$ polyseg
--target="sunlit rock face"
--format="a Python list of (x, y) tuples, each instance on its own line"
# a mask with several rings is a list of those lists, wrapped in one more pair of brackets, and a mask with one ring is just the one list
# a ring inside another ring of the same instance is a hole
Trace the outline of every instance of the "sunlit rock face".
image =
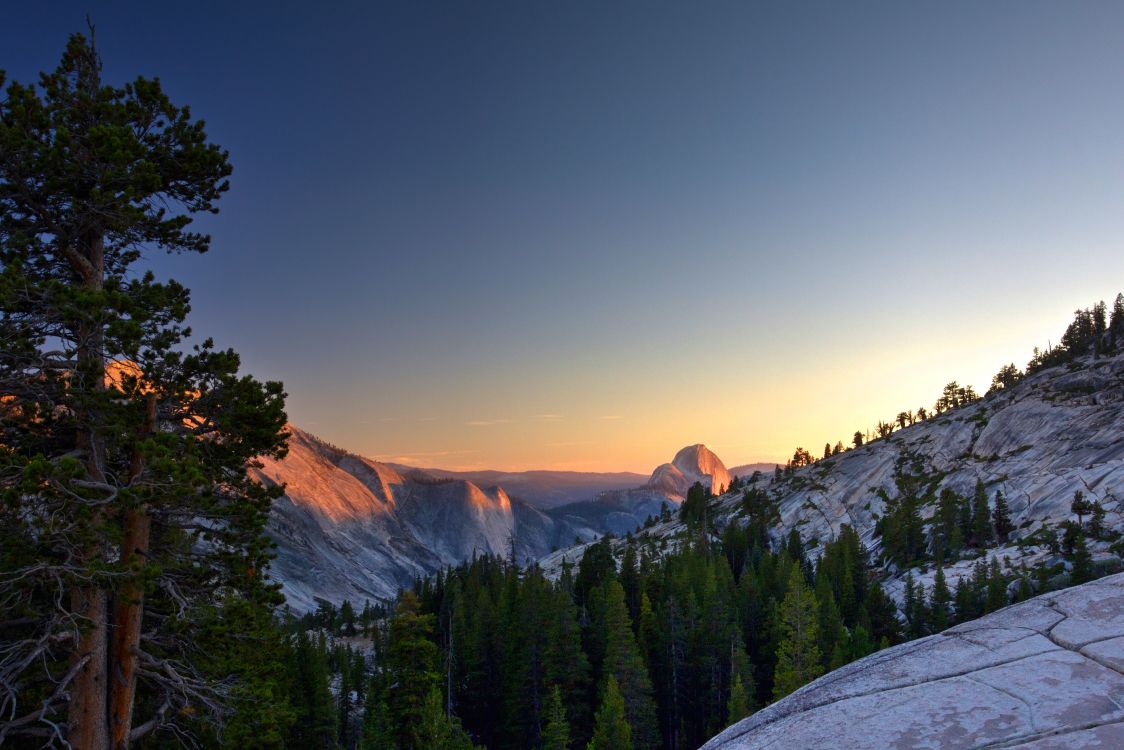
[(317, 597), (337, 603), (347, 598), (356, 603), (390, 598), (416, 578), (483, 554), (508, 556), (513, 549), (522, 563), (547, 553), (563, 539), (571, 542), (576, 532), (525, 503), (510, 499), (502, 488), (483, 488), (461, 479), (435, 479), (420, 475), (406, 475), (392, 467), (339, 450), (292, 426), (288, 457), (280, 461), (266, 460), (255, 475), (266, 484), (286, 484), (285, 495), (274, 503), (267, 531), (278, 547), (271, 575), (282, 584), (289, 606), (301, 612), (315, 607)]
[(763, 750), (767, 748), (903, 750), (975, 748), (1019, 748), (1023, 750), (1124, 748), (1124, 573), (1041, 596), (929, 637), (887, 649), (836, 670), (724, 731), (705, 745), (705, 750)]
[(698, 444), (680, 449), (671, 463), (663, 464), (654, 471), (648, 483), (648, 487), (660, 489), (670, 496), (682, 500), (686, 495), (687, 491), (695, 482), (699, 482), (716, 493), (729, 487), (731, 476), (722, 461), (704, 445)]

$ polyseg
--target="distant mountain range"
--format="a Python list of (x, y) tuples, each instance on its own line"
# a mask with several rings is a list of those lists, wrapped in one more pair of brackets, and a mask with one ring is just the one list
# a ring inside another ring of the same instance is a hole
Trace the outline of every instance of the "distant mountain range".
[(406, 477), (417, 474), (424, 477), (462, 479), (481, 487), (500, 486), (512, 497), (517, 497), (540, 509), (548, 509), (571, 503), (587, 500), (602, 491), (635, 487), (645, 482), (646, 476), (629, 472), (606, 473), (536, 470), (516, 472), (507, 472), (491, 470), (471, 471), (453, 471), (435, 468), (423, 468), (391, 463), (390, 465)]
[(732, 477), (719, 458), (701, 444), (685, 448), (648, 478), (633, 473), (523, 472), (456, 472), (383, 463), (357, 456), (335, 447), (298, 428), (291, 427), (289, 454), (283, 461), (266, 460), (256, 474), (265, 484), (285, 484), (287, 493), (274, 504), (268, 531), (278, 548), (272, 575), (282, 583), (290, 606), (301, 612), (315, 607), (318, 597), (335, 602), (387, 599), (417, 578), (482, 554), (514, 555), (520, 563), (538, 559), (555, 549), (594, 539), (609, 531), (624, 534), (641, 526), (649, 515), (658, 516), (665, 505), (677, 507), (696, 480), (717, 490), (727, 487)]

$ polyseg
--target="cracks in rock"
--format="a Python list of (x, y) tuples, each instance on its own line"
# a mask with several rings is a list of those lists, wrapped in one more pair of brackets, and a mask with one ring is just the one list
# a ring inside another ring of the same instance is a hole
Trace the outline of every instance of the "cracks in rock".
[(1006, 630), (1020, 630), (1029, 631), (1024, 635), (1001, 644), (1003, 648), (1035, 636), (1043, 636), (1042, 632), (1034, 628), (1026, 626), (1002, 626), (1000, 627), (983, 627), (967, 629), (962, 631), (944, 631), (941, 635), (960, 640), (994, 653), (995, 649), (987, 644), (969, 637), (974, 634), (987, 631)]
[(1085, 649), (1094, 644), (1121, 637), (1121, 634), (1109, 636), (1084, 643), (1080, 645), (1066, 643), (1054, 636), (1053, 632), (1057, 626), (1066, 621), (1070, 616), (1067, 612), (1063, 611), (1055, 600), (1049, 598), (1043, 602), (1048, 608), (1061, 615), (1062, 619), (1052, 625), (1044, 634), (1051, 642), (1060, 648), (1074, 653), (1124, 677), (1124, 668), (1114, 665), (1102, 657), (1087, 653)]
[[(922, 678), (850, 695), (827, 697), (817, 702), (797, 706), (790, 710), (765, 719), (729, 736), (723, 741), (728, 743), (746, 735), (764, 726), (778, 722), (793, 716), (810, 712), (828, 705), (841, 704), (852, 700), (884, 694), (919, 686), (967, 677), (975, 672), (1016, 663), (1050, 653), (1054, 650), (1050, 649), (995, 662), (974, 665), (970, 668), (950, 673)], [(855, 670), (839, 676), (842, 679), (866, 670)], [(920, 641), (928, 642), (928, 637)]]
[(1124, 720), (1101, 722), (1089, 722), (1081, 725), (1062, 727), (1046, 731), (1033, 733), (976, 746), (972, 750), (999, 750), (1014, 747), (1026, 743), (1054, 737), (1059, 737), (1109, 726), (1124, 725)]
[(996, 685), (991, 684), (977, 677), (970, 675), (965, 675), (965, 678), (984, 687), (992, 689), (1009, 697), (1017, 702), (1022, 704), (1026, 709), (1031, 729), (1035, 732), (1039, 731), (1037, 716), (1033, 707), (1026, 699), (1009, 689)]

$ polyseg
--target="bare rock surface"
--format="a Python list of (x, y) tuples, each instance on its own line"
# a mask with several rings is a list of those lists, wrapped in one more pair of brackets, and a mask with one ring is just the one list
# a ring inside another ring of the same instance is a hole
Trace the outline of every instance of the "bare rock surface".
[(928, 637), (887, 649), (836, 670), (724, 731), (703, 746), (707, 750), (824, 749), (884, 750), (983, 748), (1067, 749), (1124, 748), (1124, 573), (1076, 587), (1049, 593)]

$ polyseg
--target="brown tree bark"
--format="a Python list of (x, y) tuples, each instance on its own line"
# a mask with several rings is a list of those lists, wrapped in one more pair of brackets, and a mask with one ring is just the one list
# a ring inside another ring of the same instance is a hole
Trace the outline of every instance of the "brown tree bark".
[[(74, 750), (103, 750), (108, 747), (107, 698), (108, 678), (108, 596), (106, 590), (96, 582), (78, 586), (71, 593), (72, 614), (80, 618), (81, 631), (71, 655), (71, 665), (76, 664), (84, 658), (88, 659), (75, 678), (70, 693), (67, 739)], [(78, 329), (77, 358), (80, 370), (93, 379), (91, 383), (76, 383), (75, 387), (88, 390), (104, 390), (103, 332), (96, 321), (91, 324), (80, 324)], [(81, 284), (94, 292), (102, 288), (104, 276), (104, 239), (100, 233), (84, 236), (79, 251), (66, 253)], [(105, 476), (103, 465), (105, 446), (89, 413), (78, 413), (77, 447), (85, 456), (88, 479), (104, 484)], [(104, 541), (96, 538), (81, 553), (81, 562), (88, 566), (104, 558)], [(104, 533), (105, 513), (99, 508), (93, 515), (91, 527), (96, 535)]]
[[(144, 600), (144, 580), (138, 579), (125, 584), (118, 593), (113, 616), (113, 635), (110, 655), (111, 679), (109, 686), (110, 725), (113, 750), (128, 750), (132, 728)], [(121, 555), (122, 568), (139, 573), (146, 563), (149, 549), (150, 519), (144, 506), (126, 511), (124, 522), (124, 537)], [(149, 394), (147, 402), (145, 423), (140, 431), (142, 436), (154, 434), (156, 425), (156, 394)], [(143, 471), (143, 459), (138, 448), (133, 455), (130, 470), (130, 484), (137, 482)]]

